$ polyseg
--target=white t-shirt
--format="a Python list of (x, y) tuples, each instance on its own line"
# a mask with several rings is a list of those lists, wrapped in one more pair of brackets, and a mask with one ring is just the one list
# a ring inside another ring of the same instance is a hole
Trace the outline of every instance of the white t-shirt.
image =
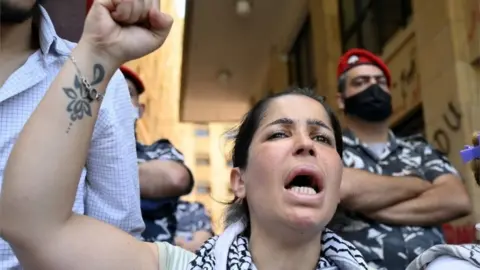
[(472, 264), (470, 262), (453, 257), (446, 255), (445, 256), (441, 256), (434, 260), (427, 266), (426, 270), (477, 270), (480, 268), (478, 268)]
[(191, 252), (176, 246), (163, 242), (156, 242), (158, 247), (159, 255), (159, 270), (181, 270), (186, 269), (188, 265), (191, 261), (195, 259), (195, 254)]

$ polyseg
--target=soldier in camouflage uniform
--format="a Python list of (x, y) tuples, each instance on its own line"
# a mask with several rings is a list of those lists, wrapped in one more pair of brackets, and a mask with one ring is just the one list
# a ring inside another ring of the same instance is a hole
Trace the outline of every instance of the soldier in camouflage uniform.
[[(178, 201), (180, 196), (188, 194), (192, 190), (194, 183), (193, 176), (188, 168), (184, 165), (184, 158), (181, 152), (176, 149), (171, 142), (165, 139), (161, 139), (149, 145), (143, 144), (137, 141), (136, 146), (139, 169), (139, 173), (141, 204), (142, 216), (145, 223), (145, 229), (142, 235), (143, 240), (149, 242), (162, 241), (173, 243), (177, 224), (175, 213)], [(144, 105), (139, 102), (139, 97), (145, 90), (143, 83), (136, 73), (127, 67), (123, 65), (120, 69), (126, 78), (134, 110), (134, 118), (138, 119), (142, 116), (144, 109)]]
[(338, 106), (345, 112), (345, 122), (347, 129), (344, 134), (344, 151), (343, 156), (345, 168), (342, 181), (340, 209), (330, 225), (337, 233), (354, 244), (362, 253), (370, 266), (376, 269), (403, 270), (417, 255), (434, 245), (443, 243), (444, 239), (440, 228), (441, 224), (469, 214), (471, 210), (469, 197), (457, 172), (443, 155), (434, 149), (420, 136), (401, 139), (395, 136), (389, 129), (388, 119), (392, 113), (392, 107), (390, 91), (391, 79), (389, 70), (382, 60), (371, 53), (361, 49), (352, 49), (341, 58), (338, 69), (339, 85)]

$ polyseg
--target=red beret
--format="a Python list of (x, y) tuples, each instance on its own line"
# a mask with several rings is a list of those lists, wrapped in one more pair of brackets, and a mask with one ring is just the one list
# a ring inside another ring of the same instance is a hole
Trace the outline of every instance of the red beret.
[(130, 80), (133, 82), (137, 89), (137, 92), (139, 95), (143, 93), (145, 89), (144, 85), (142, 81), (139, 77), (134, 71), (129, 68), (125, 66), (121, 66), (120, 69), (123, 74), (125, 77), (125, 78)]
[(374, 65), (381, 69), (386, 77), (388, 86), (392, 85), (391, 84), (391, 76), (390, 72), (388, 68), (381, 58), (370, 52), (366, 50), (357, 48), (354, 48), (349, 50), (340, 58), (339, 63), (337, 69), (337, 78), (338, 78), (347, 71), (352, 68), (359, 65), (368, 64)]
[(87, 5), (86, 8), (86, 14), (88, 14), (89, 10), (91, 7), (94, 1), (95, 0), (86, 0)]

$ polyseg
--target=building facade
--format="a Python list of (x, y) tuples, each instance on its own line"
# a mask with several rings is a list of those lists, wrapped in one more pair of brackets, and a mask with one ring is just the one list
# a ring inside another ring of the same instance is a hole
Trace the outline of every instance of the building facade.
[(473, 199), (474, 211), (472, 216), (444, 226), (449, 242), (468, 242), (474, 239), (475, 230), (472, 225), (480, 220), (480, 194), (468, 166), (461, 162), (459, 152), (470, 140), (472, 132), (480, 129), (480, 121), (475, 117), (480, 117), (480, 0), (442, 0), (436, 1), (414, 0), (369, 1), (357, 0), (310, 0), (304, 22), (291, 46), (282, 53), (272, 55), (269, 74), (265, 82), (265, 90), (253, 97), (252, 101), (257, 100), (265, 94), (282, 90), (291, 85), (297, 85), (303, 87), (313, 87), (335, 107), (337, 86), (336, 77), (336, 65), (341, 54), (350, 48), (359, 47), (368, 49), (383, 57), (392, 72), (392, 97), (394, 109), (392, 120), (392, 129), (402, 135), (417, 133), (423, 133), (430, 143), (446, 154), (460, 172)]
[(188, 137), (183, 142), (182, 148), (189, 151), (184, 151), (187, 164), (194, 174), (195, 180), (195, 185), (192, 193), (184, 197), (184, 199), (203, 203), (209, 212), (212, 218), (214, 231), (218, 233), (222, 231), (224, 227), (224, 214), (229, 202), (233, 199), (229, 181), (231, 165), (231, 155), (233, 139), (231, 134), (234, 133), (235, 123), (211, 123), (209, 124), (185, 124), (183, 129), (188, 130)]
[[(402, 135), (420, 132), (435, 146), (446, 154), (460, 172), (473, 199), (474, 213), (471, 217), (453, 223), (446, 227), (451, 241), (466, 241), (474, 232), (472, 224), (480, 221), (480, 189), (476, 186), (468, 166), (461, 162), (459, 152), (470, 139), (472, 131), (480, 129), (480, 122), (475, 118), (480, 112), (480, 0), (439, 0), (435, 1), (417, 0), (305, 0), (305, 11), (292, 39), (283, 46), (271, 48), (268, 64), (268, 71), (262, 82), (262, 90), (253, 92), (250, 98), (252, 103), (268, 94), (280, 91), (292, 85), (315, 88), (320, 94), (324, 95), (334, 108), (337, 90), (336, 73), (337, 62), (343, 51), (353, 47), (363, 47), (381, 55), (391, 70), (393, 80), (392, 89), (394, 112), (392, 119), (392, 129)], [(201, 125), (194, 123), (182, 123), (179, 114), (182, 105), (180, 96), (182, 53), (184, 33), (184, 18), (176, 11), (175, 0), (161, 2), (163, 10), (174, 15), (176, 20), (172, 34), (162, 49), (130, 64), (146, 82), (147, 90), (142, 100), (147, 104), (147, 111), (139, 126), (140, 139), (148, 143), (159, 137), (167, 137), (182, 150), (197, 179), (196, 191), (187, 198), (203, 201), (207, 204), (216, 220), (220, 219), (223, 208), (213, 200), (221, 201), (230, 195), (228, 188), (228, 160), (218, 146), (221, 136), (233, 124), (229, 123), (212, 123)]]

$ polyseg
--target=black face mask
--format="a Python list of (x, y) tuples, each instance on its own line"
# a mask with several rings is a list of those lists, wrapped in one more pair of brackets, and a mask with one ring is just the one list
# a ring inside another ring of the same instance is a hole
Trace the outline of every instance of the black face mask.
[(344, 103), (345, 107), (344, 110), (346, 114), (358, 117), (366, 121), (373, 122), (380, 122), (385, 120), (391, 116), (392, 112), (392, 107), (391, 96), (386, 92), (377, 84), (373, 84), (363, 91), (357, 94), (347, 98), (345, 98)]

